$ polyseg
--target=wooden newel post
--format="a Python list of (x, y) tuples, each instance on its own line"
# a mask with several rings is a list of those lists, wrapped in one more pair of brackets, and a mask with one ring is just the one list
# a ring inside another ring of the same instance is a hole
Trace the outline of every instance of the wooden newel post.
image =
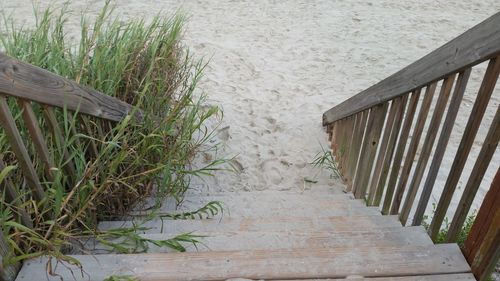
[(468, 237), (465, 242), (462, 250), (467, 260), (471, 266), (472, 271), (478, 281), (486, 280), (486, 279), (492, 271), (500, 256), (500, 169), (498, 169), (490, 188), (485, 197)]

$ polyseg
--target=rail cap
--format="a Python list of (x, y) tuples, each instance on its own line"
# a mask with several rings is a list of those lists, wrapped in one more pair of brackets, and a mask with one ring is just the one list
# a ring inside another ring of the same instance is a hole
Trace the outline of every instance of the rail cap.
[[(8, 56), (0, 52), (0, 93), (18, 98), (34, 101), (43, 104), (75, 111), (111, 121), (120, 121), (133, 111), (133, 106), (118, 99), (89, 88), (80, 85), (76, 82), (60, 76), (43, 69)], [(143, 114), (137, 110), (135, 117), (141, 119)]]

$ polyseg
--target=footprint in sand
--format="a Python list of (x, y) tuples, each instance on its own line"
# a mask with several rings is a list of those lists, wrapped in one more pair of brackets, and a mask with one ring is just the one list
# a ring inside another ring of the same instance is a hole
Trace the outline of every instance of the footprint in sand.
[(265, 181), (271, 183), (275, 185), (279, 185), (283, 180), (283, 178), (280, 171), (277, 167), (279, 167), (280, 163), (278, 160), (271, 159), (265, 161), (260, 165), (260, 169), (263, 173)]

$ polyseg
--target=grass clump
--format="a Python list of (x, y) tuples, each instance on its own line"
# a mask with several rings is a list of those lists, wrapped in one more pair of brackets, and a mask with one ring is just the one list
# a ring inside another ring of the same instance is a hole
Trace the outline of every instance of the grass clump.
[[(0, 34), (0, 49), (12, 57), (43, 68), (131, 104), (143, 113), (143, 120), (138, 120), (129, 116), (117, 124), (59, 109), (54, 110), (61, 133), (61, 139), (52, 133), (45, 117), (46, 109), (38, 104), (32, 104), (46, 139), (53, 167), (46, 167), (39, 159), (20, 116), (21, 110), (12, 98), (8, 101), (46, 194), (43, 200), (37, 201), (27, 187), (16, 158), (4, 133), (0, 133), (1, 160), (5, 163), (0, 182), (5, 185), (7, 177), (20, 194), (15, 205), (3, 195), (0, 204), (0, 222), (4, 237), (12, 250), (9, 256), (3, 259), (4, 265), (43, 255), (48, 255), (70, 263), (79, 263), (64, 254), (75, 245), (74, 240), (85, 235), (97, 236), (103, 241), (120, 236), (138, 239), (126, 229), (106, 234), (96, 231), (98, 220), (116, 218), (137, 207), (143, 198), (155, 194), (157, 207), (167, 197), (174, 197), (180, 202), (189, 185), (191, 177), (210, 174), (225, 161), (217, 159), (198, 169), (192, 168), (192, 162), (198, 151), (209, 149), (213, 132), (205, 126), (207, 119), (220, 117), (218, 107), (203, 107), (203, 98), (194, 93), (205, 66), (204, 62), (195, 60), (180, 41), (185, 18), (177, 14), (170, 17), (155, 16), (147, 23), (143, 20), (122, 21), (113, 16), (113, 10), (108, 1), (92, 24), (84, 15), (81, 19), (80, 38), (74, 41), (68, 38), (65, 27), (70, 14), (66, 6), (56, 10), (35, 11), (36, 23), (33, 28), (18, 27), (12, 19), (5, 16)], [(158, 244), (182, 251), (182, 243), (197, 243), (197, 236), (186, 234)], [(24, 209), (34, 224), (28, 227), (19, 218)], [(201, 211), (213, 213), (217, 209), (212, 207)], [(130, 249), (119, 248), (124, 253)], [(126, 247), (113, 244), (112, 247)]]

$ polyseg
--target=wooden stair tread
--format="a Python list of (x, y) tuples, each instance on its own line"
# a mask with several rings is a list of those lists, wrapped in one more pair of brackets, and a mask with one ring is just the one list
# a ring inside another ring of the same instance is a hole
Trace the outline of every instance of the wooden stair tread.
[[(188, 244), (186, 248), (188, 252), (207, 251), (225, 251), (246, 250), (269, 249), (304, 248), (356, 247), (369, 247), (375, 245), (379, 247), (416, 246), (428, 246), (433, 245), (432, 241), (423, 227), (392, 227), (382, 229), (359, 231), (327, 232), (307, 232), (297, 233), (285, 231), (279, 232), (196, 232), (193, 234), (205, 236), (205, 237), (198, 239), (202, 242), (196, 246)], [(85, 249), (93, 249), (92, 254), (103, 254), (110, 253), (109, 248), (101, 244), (96, 243), (94, 239), (88, 239), (85, 244)], [(167, 240), (181, 233), (174, 233), (164, 234), (157, 233), (155, 234), (146, 234), (140, 235), (144, 238), (154, 240)], [(174, 250), (168, 248), (156, 246), (150, 242), (148, 249), (148, 253), (159, 253), (174, 252)], [(124, 239), (115, 239), (114, 243), (121, 243)]]
[[(417, 247), (413, 246), (393, 247), (373, 247), (357, 248), (345, 247), (241, 251), (155, 254), (120, 255), (75, 256), (87, 270), (88, 276), (81, 276), (76, 267), (66, 267), (59, 265), (57, 272), (59, 276), (52, 277), (48, 280), (60, 280), (61, 276), (65, 280), (101, 280), (112, 275), (129, 275), (137, 277), (142, 281), (171, 280), (224, 280), (237, 277), (252, 279), (291, 279), (324, 278), (343, 278), (354, 275), (369, 277), (440, 274), (453, 273), (465, 273), (470, 271), (469, 267), (456, 244), (442, 244), (433, 246)], [(48, 261), (47, 257), (43, 257), (27, 261), (18, 276), (17, 281), (32, 280), (33, 276), (37, 276), (44, 272)]]
[(464, 273), (462, 274), (450, 274), (442, 275), (444, 274), (430, 275), (411, 276), (397, 277), (391, 277), (369, 278), (357, 277), (338, 279), (312, 279), (290, 280), (291, 279), (285, 280), (274, 280), (277, 281), (339, 281), (343, 280), (366, 281), (477, 281), (471, 273)]
[[(316, 193), (304, 192), (282, 191), (266, 191), (234, 192), (230, 192), (205, 195), (191, 194), (184, 197), (182, 202), (179, 206), (175, 199), (170, 197), (163, 200), (161, 210), (164, 211), (187, 210), (197, 209), (211, 201), (217, 201), (221, 202), (227, 207), (234, 209), (243, 205), (249, 205), (249, 207), (257, 206), (267, 208), (277, 205), (282, 206), (314, 205), (319, 201), (323, 201), (339, 203), (344, 203), (351, 200), (363, 202), (354, 198), (353, 194), (343, 193)], [(148, 206), (152, 206), (157, 202), (153, 196), (145, 200), (144, 204), (137, 209), (138, 212), (141, 208), (145, 210)]]
[[(278, 198), (261, 195), (254, 195), (252, 196), (224, 196), (194, 199), (191, 201), (187, 200), (176, 210), (170, 205), (165, 205), (160, 208), (159, 212), (173, 214), (197, 210), (198, 208), (202, 207), (212, 199), (222, 201), (224, 208), (224, 212), (230, 216), (250, 218), (255, 217), (284, 216), (292, 214), (296, 216), (314, 216), (318, 217), (333, 216), (372, 215), (380, 214), (377, 208), (370, 207), (366, 207), (363, 200), (355, 199), (351, 199), (346, 195), (340, 195), (329, 198), (314, 198), (302, 195), (286, 195)], [(136, 215), (145, 214), (143, 212), (138, 211), (131, 213)], [(149, 211), (144, 212), (148, 215)]]
[(201, 232), (218, 231), (216, 232), (237, 231), (289, 231), (300, 232), (323, 231), (346, 231), (367, 230), (401, 226), (397, 216), (368, 215), (370, 216), (343, 216), (323, 217), (319, 218), (315, 217), (300, 217), (288, 216), (256, 218), (238, 218), (224, 217), (220, 219), (196, 220), (161, 220), (157, 219), (148, 221), (143, 223), (127, 221), (104, 221), (99, 224), (99, 230), (106, 230), (123, 227), (132, 227), (136, 224), (149, 229), (142, 231), (144, 233), (156, 233), (163, 232), (172, 233), (191, 232), (196, 231)]

